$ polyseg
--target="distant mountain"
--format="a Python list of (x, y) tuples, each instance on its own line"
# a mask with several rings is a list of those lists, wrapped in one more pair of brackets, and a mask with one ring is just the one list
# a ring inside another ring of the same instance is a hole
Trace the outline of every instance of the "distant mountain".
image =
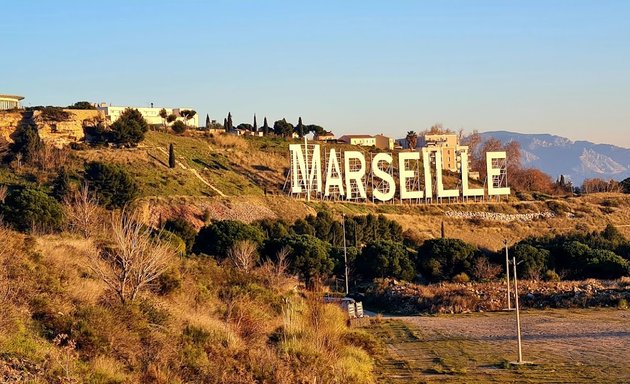
[(505, 131), (491, 131), (480, 133), (483, 140), (493, 137), (504, 143), (515, 141), (520, 143), (523, 153), (523, 166), (528, 167), (536, 167), (549, 174), (555, 179), (561, 174), (568, 176), (575, 186), (581, 185), (585, 178), (595, 178), (622, 180), (630, 176), (630, 149), (606, 144), (597, 144), (586, 141), (573, 141), (563, 137), (547, 134), (524, 134)]

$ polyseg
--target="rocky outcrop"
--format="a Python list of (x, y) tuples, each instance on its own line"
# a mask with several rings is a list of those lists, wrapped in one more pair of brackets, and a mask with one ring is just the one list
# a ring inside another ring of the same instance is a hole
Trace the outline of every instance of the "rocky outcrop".
[(63, 110), (71, 115), (67, 121), (53, 121), (44, 119), (40, 111), (29, 112), (25, 111), (4, 111), (0, 112), (0, 137), (7, 142), (13, 142), (12, 135), (21, 124), (35, 124), (39, 130), (39, 134), (44, 142), (58, 147), (62, 147), (68, 145), (73, 142), (81, 141), (85, 138), (84, 127), (85, 122), (97, 119), (104, 119), (102, 111), (92, 110), (71, 110), (67, 109)]

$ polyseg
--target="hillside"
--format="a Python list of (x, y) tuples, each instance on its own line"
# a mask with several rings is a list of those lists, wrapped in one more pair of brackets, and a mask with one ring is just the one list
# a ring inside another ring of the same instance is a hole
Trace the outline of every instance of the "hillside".
[(591, 178), (614, 179), (620, 181), (630, 176), (630, 149), (607, 144), (597, 144), (586, 141), (572, 141), (564, 137), (546, 134), (526, 134), (503, 131), (491, 131), (481, 133), (482, 139), (493, 137), (504, 143), (511, 141), (519, 142), (523, 151), (523, 166), (538, 168), (555, 178), (562, 174), (569, 177), (576, 186), (581, 185), (584, 179)]

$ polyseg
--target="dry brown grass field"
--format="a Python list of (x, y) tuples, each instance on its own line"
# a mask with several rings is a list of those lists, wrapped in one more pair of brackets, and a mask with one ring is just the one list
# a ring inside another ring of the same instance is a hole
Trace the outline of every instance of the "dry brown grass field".
[(477, 313), (464, 315), (449, 315), (390, 318), (374, 322), (367, 328), (386, 344), (385, 352), (377, 360), (378, 381), (385, 383), (609, 383), (630, 383), (630, 377), (630, 312), (625, 309), (602, 309), (560, 310), (530, 310), (522, 312), (523, 358), (533, 364), (517, 366), (509, 363), (517, 359), (516, 324), (514, 312)]

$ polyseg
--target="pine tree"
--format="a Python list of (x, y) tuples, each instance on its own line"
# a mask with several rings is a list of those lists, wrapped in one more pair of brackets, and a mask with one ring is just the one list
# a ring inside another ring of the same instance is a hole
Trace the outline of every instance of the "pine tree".
[(269, 127), (267, 122), (267, 118), (265, 116), (264, 119), (263, 132), (264, 136), (267, 136), (269, 133)]
[(253, 132), (257, 132), (258, 130), (256, 116), (256, 114), (254, 114), (253, 128)]
[(175, 168), (176, 161), (175, 160), (174, 146), (172, 142), (169, 146), (169, 168)]
[(28, 163), (34, 160), (35, 155), (44, 145), (38, 133), (36, 125), (26, 124), (17, 129), (15, 133), (14, 142), (11, 146), (11, 150), (15, 153), (20, 153), (25, 161)]
[(206, 129), (209, 129), (210, 125), (210, 119), (208, 113), (206, 116), (206, 125), (205, 123)]

